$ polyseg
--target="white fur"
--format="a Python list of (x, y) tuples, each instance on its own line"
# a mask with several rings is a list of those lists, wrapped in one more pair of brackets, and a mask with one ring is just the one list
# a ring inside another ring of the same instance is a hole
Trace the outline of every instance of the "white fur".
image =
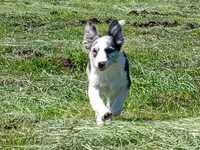
[[(102, 125), (107, 120), (111, 121), (112, 115), (118, 115), (121, 113), (124, 101), (127, 97), (130, 84), (128, 75), (127, 68), (125, 69), (127, 62), (126, 58), (123, 51), (119, 49), (124, 41), (123, 35), (122, 35), (120, 27), (124, 25), (126, 21), (122, 20), (117, 22), (115, 21), (110, 27), (109, 31), (109, 35), (107, 36), (100, 37), (94, 25), (90, 22), (87, 23), (85, 30), (84, 40), (84, 44), (89, 53), (89, 64), (87, 68), (87, 73), (89, 82), (88, 93), (91, 105), (96, 114), (96, 121), (97, 125)], [(105, 65), (104, 65), (103, 69), (99, 66), (103, 61)], [(114, 44), (118, 44), (118, 47)], [(106, 101), (104, 104), (104, 100)]]
[[(125, 58), (122, 52), (119, 52), (119, 55), (115, 63), (111, 64), (108, 68), (103, 71), (98, 70), (91, 61), (91, 69), (89, 72), (89, 70), (87, 71), (88, 75), (89, 85), (88, 92), (90, 100), (90, 103), (93, 109), (96, 113), (96, 119), (97, 125), (100, 125), (104, 123), (102, 119), (103, 116), (108, 112), (112, 112), (113, 115), (119, 115), (121, 112), (123, 103), (126, 98), (128, 94), (127, 82), (127, 72), (124, 71), (125, 62)], [(105, 97), (107, 101), (107, 105), (104, 104), (103, 97)], [(94, 59), (90, 58), (90, 60)]]
[(126, 22), (125, 20), (120, 20), (119, 23), (121, 26), (124, 26)]

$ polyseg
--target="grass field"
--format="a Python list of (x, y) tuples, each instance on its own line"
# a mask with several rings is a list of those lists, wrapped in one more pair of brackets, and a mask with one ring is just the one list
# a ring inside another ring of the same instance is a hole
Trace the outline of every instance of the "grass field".
[[(85, 149), (89, 150), (96, 149), (130, 150), (137, 149), (157, 149), (196, 150), (200, 149), (200, 30), (200, 2), (196, 0), (115, 0), (109, 1), (101, 0), (0, 0), (0, 149), (39, 149), (43, 150), (56, 149)], [(85, 71), (87, 63), (87, 54), (83, 52), (82, 44), (84, 24), (87, 19), (91, 19), (95, 22), (102, 33), (106, 33), (108, 24), (112, 19), (125, 19), (127, 23), (123, 30), (126, 40), (124, 47), (130, 61), (130, 72), (132, 83), (129, 96), (124, 106), (124, 113), (119, 117), (115, 118), (111, 125), (98, 128), (95, 124), (94, 113), (90, 107), (87, 92), (87, 79)]]

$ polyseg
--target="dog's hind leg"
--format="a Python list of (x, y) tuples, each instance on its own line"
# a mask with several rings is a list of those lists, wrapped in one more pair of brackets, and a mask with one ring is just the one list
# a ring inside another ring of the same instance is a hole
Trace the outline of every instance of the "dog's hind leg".
[(117, 95), (112, 98), (109, 102), (110, 103), (106, 105), (109, 106), (109, 107), (111, 111), (114, 116), (122, 114), (121, 113), (123, 108), (123, 104), (128, 95), (128, 88), (127, 90), (123, 90)]

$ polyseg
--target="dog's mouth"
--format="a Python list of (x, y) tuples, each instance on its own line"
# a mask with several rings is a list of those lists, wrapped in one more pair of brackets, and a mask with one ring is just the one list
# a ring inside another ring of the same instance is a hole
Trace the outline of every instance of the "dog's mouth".
[(103, 71), (107, 68), (105, 67), (99, 68), (99, 67), (97, 68), (101, 71)]

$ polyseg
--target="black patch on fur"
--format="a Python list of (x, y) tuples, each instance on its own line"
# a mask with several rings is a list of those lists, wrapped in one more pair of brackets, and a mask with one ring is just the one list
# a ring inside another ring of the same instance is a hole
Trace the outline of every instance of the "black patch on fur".
[[(110, 25), (109, 27), (108, 34), (108, 35), (115, 36), (117, 34), (118, 30), (113, 30), (114, 27), (117, 26), (120, 30), (121, 28), (117, 20), (113, 20)], [(118, 27), (118, 26), (119, 26), (120, 27)]]
[(123, 53), (125, 58), (125, 64), (124, 69), (127, 73), (127, 77), (128, 83), (127, 87), (130, 88), (131, 84), (131, 81), (129, 73), (129, 64), (128, 59), (125, 53)]
[(112, 53), (116, 51), (115, 50), (114, 48), (106, 48), (105, 51), (107, 56), (110, 56), (108, 55)]

